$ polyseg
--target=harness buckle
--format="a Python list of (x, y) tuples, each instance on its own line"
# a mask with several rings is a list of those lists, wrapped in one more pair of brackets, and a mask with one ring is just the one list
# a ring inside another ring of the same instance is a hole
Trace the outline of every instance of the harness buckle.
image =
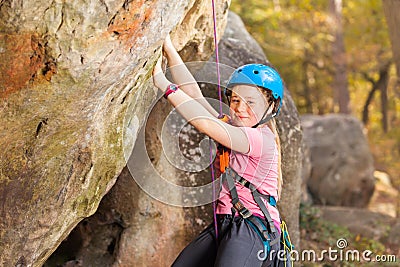
[(248, 218), (253, 215), (252, 214), (240, 201), (235, 204), (234, 205), (235, 208), (244, 219)]
[(241, 177), (241, 179), (237, 182), (240, 184), (248, 188), (250, 184), (250, 182), (245, 179)]
[(239, 210), (239, 214), (245, 219), (250, 217), (251, 215), (252, 217), (252, 213), (246, 208), (242, 208), (244, 209)]
[(268, 233), (268, 230), (263, 230), (262, 233), (264, 237), (266, 240), (266, 241), (270, 242), (271, 240), (271, 239)]

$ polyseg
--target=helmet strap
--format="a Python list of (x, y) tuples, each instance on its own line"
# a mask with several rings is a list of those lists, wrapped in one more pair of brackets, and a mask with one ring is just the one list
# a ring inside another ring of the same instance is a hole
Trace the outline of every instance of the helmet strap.
[(272, 104), (272, 102), (265, 111), (260, 121), (256, 124), (251, 127), (253, 128), (257, 128), (259, 125), (267, 123), (269, 121), (277, 115), (277, 113), (274, 113), (267, 116), (266, 115)]

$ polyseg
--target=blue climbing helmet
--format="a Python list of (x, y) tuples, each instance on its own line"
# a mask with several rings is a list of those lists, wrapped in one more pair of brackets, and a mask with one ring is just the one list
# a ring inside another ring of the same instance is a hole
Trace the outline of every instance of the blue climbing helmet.
[[(284, 87), (283, 82), (280, 76), (277, 71), (273, 68), (269, 66), (261, 64), (248, 64), (240, 67), (235, 70), (229, 79), (227, 86), (227, 88), (231, 88), (237, 85), (243, 84), (248, 85), (254, 85), (266, 89), (270, 90), (274, 99), (279, 101), (279, 105), (276, 112), (275, 117), (279, 112), (282, 105), (282, 101), (284, 94)], [(230, 93), (225, 88), (225, 95), (228, 97)]]

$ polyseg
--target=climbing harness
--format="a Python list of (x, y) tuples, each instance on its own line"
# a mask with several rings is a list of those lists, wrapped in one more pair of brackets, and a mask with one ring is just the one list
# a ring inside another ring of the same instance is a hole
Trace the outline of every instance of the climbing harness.
[[(271, 217), (263, 201), (263, 199), (271, 205), (276, 207), (276, 201), (273, 196), (267, 195), (260, 193), (254, 185), (239, 175), (231, 168), (227, 168), (221, 176), (220, 181), (221, 185), (225, 182), (227, 183), (228, 187), (232, 200), (231, 202), (235, 210), (239, 213), (241, 217), (248, 220), (256, 229), (264, 243), (268, 241), (270, 247), (279, 241), (279, 237), (272, 240), (270, 238), (271, 233), (277, 234), (277, 230)], [(235, 184), (235, 181), (249, 189), (252, 193), (254, 199), (257, 204), (261, 210), (265, 218), (265, 221), (261, 220), (257, 217), (253, 215), (251, 211), (246, 208), (240, 200), (238, 196)]]
[[(291, 262), (290, 253), (294, 247), (291, 242), (288, 230), (285, 222), (282, 219), (280, 224), (281, 232), (280, 237), (277, 233), (277, 230), (266, 206), (263, 200), (264, 200), (272, 206), (276, 207), (276, 201), (274, 197), (270, 195), (260, 193), (252, 183), (242, 177), (235, 171), (231, 168), (227, 167), (220, 178), (220, 188), (222, 188), (224, 182), (226, 182), (232, 199), (231, 202), (234, 208), (235, 212), (237, 211), (241, 217), (247, 221), (248, 223), (259, 236), (264, 246), (264, 250), (260, 250), (257, 255), (260, 260), (265, 260), (271, 251), (271, 247), (278, 243), (280, 239), (280, 249), (282, 252), (277, 254), (277, 261), (276, 266), (293, 266), (293, 263)], [(244, 186), (250, 190), (255, 201), (265, 217), (265, 220), (257, 216), (253, 215), (251, 211), (246, 208), (240, 200), (237, 193), (235, 182)]]

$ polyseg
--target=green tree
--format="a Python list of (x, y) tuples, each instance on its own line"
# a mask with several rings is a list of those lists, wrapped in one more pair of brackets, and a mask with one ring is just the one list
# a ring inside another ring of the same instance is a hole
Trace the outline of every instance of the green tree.
[(332, 81), (332, 66), (330, 53), (332, 37), (330, 33), (330, 26), (328, 22), (328, 1), (288, 1), (268, 1), (256, 0), (241, 2), (233, 0), (232, 9), (240, 15), (249, 30), (265, 51), (268, 58), (278, 69), (284, 78), (287, 85), (293, 94), (299, 110), (303, 113), (312, 113), (321, 114), (333, 111), (333, 95), (330, 85)]
[(331, 32), (333, 36), (332, 47), (332, 61), (334, 70), (333, 77), (333, 81), (332, 86), (335, 103), (339, 108), (339, 112), (344, 113), (350, 113), (350, 99), (348, 86), (347, 67), (347, 59), (345, 45), (344, 43), (343, 16), (342, 12), (343, 6), (342, 0), (329, 0), (329, 19), (331, 26)]

